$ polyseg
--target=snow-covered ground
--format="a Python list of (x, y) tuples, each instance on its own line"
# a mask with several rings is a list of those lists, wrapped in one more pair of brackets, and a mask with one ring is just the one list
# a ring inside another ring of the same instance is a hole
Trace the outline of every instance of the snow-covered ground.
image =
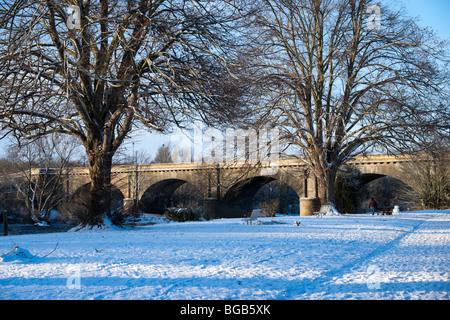
[[(282, 217), (258, 219), (265, 224), (247, 225), (240, 219), (228, 219), (204, 222), (166, 223), (142, 226), (131, 230), (106, 230), (0, 237), (0, 299), (276, 299), (450, 299), (450, 211), (430, 212), (404, 213), (393, 216), (350, 215), (318, 218), (312, 217)], [(302, 222), (298, 227), (295, 222)]]

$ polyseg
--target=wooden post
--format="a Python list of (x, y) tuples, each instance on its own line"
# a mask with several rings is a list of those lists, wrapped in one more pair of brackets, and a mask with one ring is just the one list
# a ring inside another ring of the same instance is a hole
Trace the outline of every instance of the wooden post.
[(221, 190), (220, 167), (218, 163), (217, 163), (216, 167), (217, 177), (217, 181), (216, 186), (217, 184), (216, 191), (216, 197), (220, 202), (221, 196)]
[(8, 235), (8, 225), (7, 210), (2, 210), (3, 220), (3, 235), (6, 236)]

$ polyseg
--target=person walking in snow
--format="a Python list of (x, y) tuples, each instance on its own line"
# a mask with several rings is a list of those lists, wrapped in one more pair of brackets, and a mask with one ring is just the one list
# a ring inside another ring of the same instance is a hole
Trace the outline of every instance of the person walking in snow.
[(376, 200), (375, 202), (374, 198), (371, 198), (371, 201), (369, 203), (369, 208), (372, 213), (372, 215), (374, 215), (376, 211), (377, 205)]

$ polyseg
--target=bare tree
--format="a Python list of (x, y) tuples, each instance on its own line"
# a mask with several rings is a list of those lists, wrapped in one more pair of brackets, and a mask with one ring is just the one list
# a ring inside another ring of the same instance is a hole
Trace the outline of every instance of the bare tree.
[(20, 145), (16, 144), (11, 145), (8, 150), (8, 156), (9, 160), (12, 164), (12, 172), (4, 176), (15, 185), (18, 197), (24, 201), (29, 219), (37, 223), (49, 223), (51, 211), (56, 208), (60, 203), (66, 199), (65, 183), (71, 168), (77, 164), (75, 157), (76, 151), (79, 146), (73, 138), (52, 134), (40, 138)]
[(171, 153), (171, 147), (170, 143), (166, 145), (165, 144), (161, 145), (158, 149), (154, 159), (153, 158), (152, 163), (157, 163), (155, 164), (164, 163), (170, 163), (172, 162)]
[[(238, 25), (247, 12), (245, 1), (221, 1), (161, 0), (155, 1), (139, 0), (13, 1), (0, 2), (0, 61), (1, 105), (0, 118), (5, 128), (27, 138), (31, 138), (57, 132), (72, 135), (80, 140), (87, 153), (90, 181), (90, 204), (84, 225), (101, 225), (109, 210), (112, 158), (134, 124), (141, 123), (154, 130), (163, 131), (174, 124), (179, 126), (195, 117), (209, 123), (219, 123), (231, 119), (243, 100), (238, 96), (241, 92), (236, 77), (230, 71), (239, 67), (232, 64), (237, 58), (236, 49), (244, 39), (239, 37)], [(78, 7), (67, 10), (70, 3)]]
[[(440, 40), (429, 30), (422, 29), (411, 19), (406, 18), (401, 10), (397, 11), (387, 6), (378, 7), (374, 1), (364, 0), (300, 0), (280, 1), (262, 0), (263, 10), (252, 33), (256, 45), (252, 55), (258, 58), (256, 65), (259, 69), (257, 81), (262, 99), (256, 112), (262, 116), (259, 121), (265, 121), (280, 128), (280, 140), (296, 151), (291, 153), (309, 166), (311, 174), (317, 178), (319, 189), (319, 197), (322, 203), (335, 200), (334, 183), (338, 169), (352, 157), (372, 150), (376, 147), (389, 152), (409, 150), (425, 142), (423, 133), (434, 130), (442, 135), (449, 135), (448, 110), (449, 93), (448, 88), (448, 43)], [(381, 25), (375, 25), (371, 19), (373, 7), (381, 10)]]
[(409, 188), (402, 190), (407, 199), (418, 204), (424, 209), (447, 209), (450, 205), (450, 158), (449, 156), (450, 146), (447, 142), (446, 146), (441, 144), (442, 148), (437, 150), (429, 151), (425, 154), (411, 155), (412, 162), (403, 170), (404, 181), (408, 184)]

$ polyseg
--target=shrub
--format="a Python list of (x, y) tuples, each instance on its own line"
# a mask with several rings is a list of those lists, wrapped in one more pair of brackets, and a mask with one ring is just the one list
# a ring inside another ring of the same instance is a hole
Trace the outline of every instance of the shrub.
[(170, 207), (172, 208), (167, 208), (163, 216), (173, 221), (179, 222), (194, 221), (199, 221), (204, 219), (204, 213), (202, 208), (201, 207), (195, 208), (189, 207), (183, 208), (185, 207)]
[(267, 217), (274, 217), (279, 207), (280, 203), (279, 199), (274, 199), (267, 201), (263, 201), (259, 202), (259, 206), (263, 215)]

